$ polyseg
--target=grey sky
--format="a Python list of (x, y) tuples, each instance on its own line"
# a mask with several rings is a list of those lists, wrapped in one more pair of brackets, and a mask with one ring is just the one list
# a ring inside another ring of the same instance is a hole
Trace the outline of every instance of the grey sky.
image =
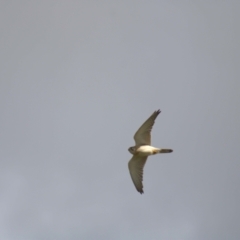
[[(240, 192), (239, 188), (240, 176), (239, 146), (240, 138), (240, 122), (239, 21), (239, 1), (43, 1), (2, 1), (0, 11), (0, 50), (0, 111), (0, 239), (7, 240), (96, 239), (153, 240), (240, 240)], [(131, 156), (126, 149), (133, 144), (133, 134), (146, 118), (159, 107), (162, 111), (153, 129), (152, 140), (154, 146), (174, 149), (173, 154), (152, 156), (147, 162), (144, 175), (144, 194), (140, 195), (135, 189), (128, 171), (127, 164)]]

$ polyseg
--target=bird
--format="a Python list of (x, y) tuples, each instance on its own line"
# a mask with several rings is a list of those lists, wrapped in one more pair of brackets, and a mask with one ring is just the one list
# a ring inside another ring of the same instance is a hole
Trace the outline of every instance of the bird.
[(132, 157), (128, 163), (129, 172), (136, 189), (140, 194), (144, 194), (143, 187), (143, 169), (148, 157), (148, 156), (153, 155), (160, 153), (170, 153), (174, 151), (171, 149), (162, 148), (158, 148), (151, 146), (151, 131), (157, 117), (160, 113), (160, 109), (158, 110), (153, 112), (153, 113), (140, 127), (135, 134), (134, 137), (135, 142), (135, 146), (129, 147), (128, 150), (133, 156)]

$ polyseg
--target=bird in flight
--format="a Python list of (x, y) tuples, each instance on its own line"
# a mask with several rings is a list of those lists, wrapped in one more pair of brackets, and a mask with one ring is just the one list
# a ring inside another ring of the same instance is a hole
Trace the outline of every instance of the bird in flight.
[(135, 146), (130, 147), (128, 150), (133, 156), (129, 162), (128, 165), (129, 171), (133, 182), (138, 192), (143, 193), (143, 169), (148, 157), (148, 156), (160, 153), (170, 153), (174, 151), (171, 149), (158, 148), (151, 146), (151, 131), (154, 124), (155, 120), (160, 113), (162, 111), (158, 110), (157, 110), (145, 121), (137, 131), (134, 136), (135, 144)]

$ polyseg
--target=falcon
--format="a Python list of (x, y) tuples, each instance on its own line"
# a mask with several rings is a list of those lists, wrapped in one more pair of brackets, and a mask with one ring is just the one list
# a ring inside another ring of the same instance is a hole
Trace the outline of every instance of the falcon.
[(155, 120), (160, 113), (162, 111), (158, 110), (157, 110), (145, 121), (137, 131), (134, 136), (135, 144), (135, 146), (130, 147), (128, 150), (133, 156), (129, 162), (128, 163), (129, 172), (133, 182), (138, 192), (143, 193), (144, 193), (143, 188), (143, 169), (148, 157), (148, 156), (153, 155), (160, 153), (170, 153), (174, 151), (172, 149), (158, 148), (151, 146), (151, 131), (154, 124)]

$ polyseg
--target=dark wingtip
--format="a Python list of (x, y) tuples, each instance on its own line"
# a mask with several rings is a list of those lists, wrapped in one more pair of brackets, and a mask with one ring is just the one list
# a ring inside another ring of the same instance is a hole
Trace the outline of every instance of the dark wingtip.
[(156, 111), (154, 111), (158, 114), (162, 113), (161, 112), (161, 110), (159, 109)]
[(137, 189), (137, 191), (141, 194), (145, 193), (144, 192), (143, 189)]

